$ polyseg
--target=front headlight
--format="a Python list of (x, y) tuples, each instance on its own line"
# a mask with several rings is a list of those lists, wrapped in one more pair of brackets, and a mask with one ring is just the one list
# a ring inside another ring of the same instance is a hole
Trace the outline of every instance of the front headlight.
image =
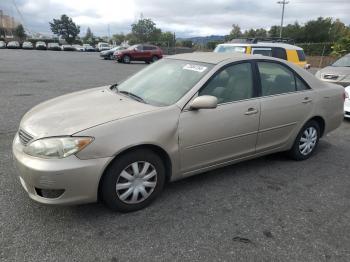
[(93, 137), (51, 137), (49, 138), (45, 138), (33, 141), (24, 148), (24, 152), (29, 155), (37, 157), (46, 158), (64, 158), (76, 153), (83, 149), (93, 141)]

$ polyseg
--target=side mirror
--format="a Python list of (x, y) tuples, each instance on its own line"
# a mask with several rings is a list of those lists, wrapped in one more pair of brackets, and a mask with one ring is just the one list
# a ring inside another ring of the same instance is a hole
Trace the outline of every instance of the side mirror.
[(190, 107), (192, 110), (207, 109), (212, 109), (217, 107), (217, 105), (218, 101), (216, 97), (208, 95), (202, 95), (204, 96), (199, 96), (197, 97), (191, 102)]

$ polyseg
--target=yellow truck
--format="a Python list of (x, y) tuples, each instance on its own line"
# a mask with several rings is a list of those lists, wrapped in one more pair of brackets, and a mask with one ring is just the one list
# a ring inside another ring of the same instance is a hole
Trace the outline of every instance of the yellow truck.
[(228, 43), (218, 44), (214, 51), (215, 52), (220, 53), (224, 53), (237, 52), (256, 55), (261, 55), (274, 57), (289, 61), (301, 67), (307, 69), (311, 67), (306, 60), (305, 54), (302, 48), (291, 44), (274, 40), (245, 39), (235, 39)]

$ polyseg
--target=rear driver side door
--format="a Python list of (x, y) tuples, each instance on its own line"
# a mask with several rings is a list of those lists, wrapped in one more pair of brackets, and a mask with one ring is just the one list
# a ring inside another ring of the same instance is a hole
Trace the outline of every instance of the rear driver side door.
[(265, 60), (266, 61), (257, 61), (257, 65), (261, 84), (261, 111), (260, 124), (256, 152), (258, 153), (272, 151), (280, 148), (284, 148), (296, 135), (303, 124), (308, 119), (314, 103), (314, 94), (307, 84), (290, 68), (282, 63)]

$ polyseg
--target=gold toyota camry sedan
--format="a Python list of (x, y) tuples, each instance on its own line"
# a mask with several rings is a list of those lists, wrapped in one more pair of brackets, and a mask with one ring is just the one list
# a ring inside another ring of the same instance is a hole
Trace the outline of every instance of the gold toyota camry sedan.
[(118, 85), (99, 87), (61, 96), (38, 105), (25, 114), (13, 142), (13, 153), (21, 184), (32, 199), (41, 203), (59, 205), (85, 203), (100, 200), (112, 209), (125, 212), (138, 210), (150, 204), (161, 192), (165, 183), (245, 160), (277, 152), (287, 151), (294, 160), (304, 160), (310, 157), (316, 149), (320, 138), (340, 125), (343, 119), (343, 108), (345, 96), (344, 87), (322, 82), (303, 69), (288, 62), (269, 57), (240, 54), (193, 53), (170, 56), (149, 66)]

